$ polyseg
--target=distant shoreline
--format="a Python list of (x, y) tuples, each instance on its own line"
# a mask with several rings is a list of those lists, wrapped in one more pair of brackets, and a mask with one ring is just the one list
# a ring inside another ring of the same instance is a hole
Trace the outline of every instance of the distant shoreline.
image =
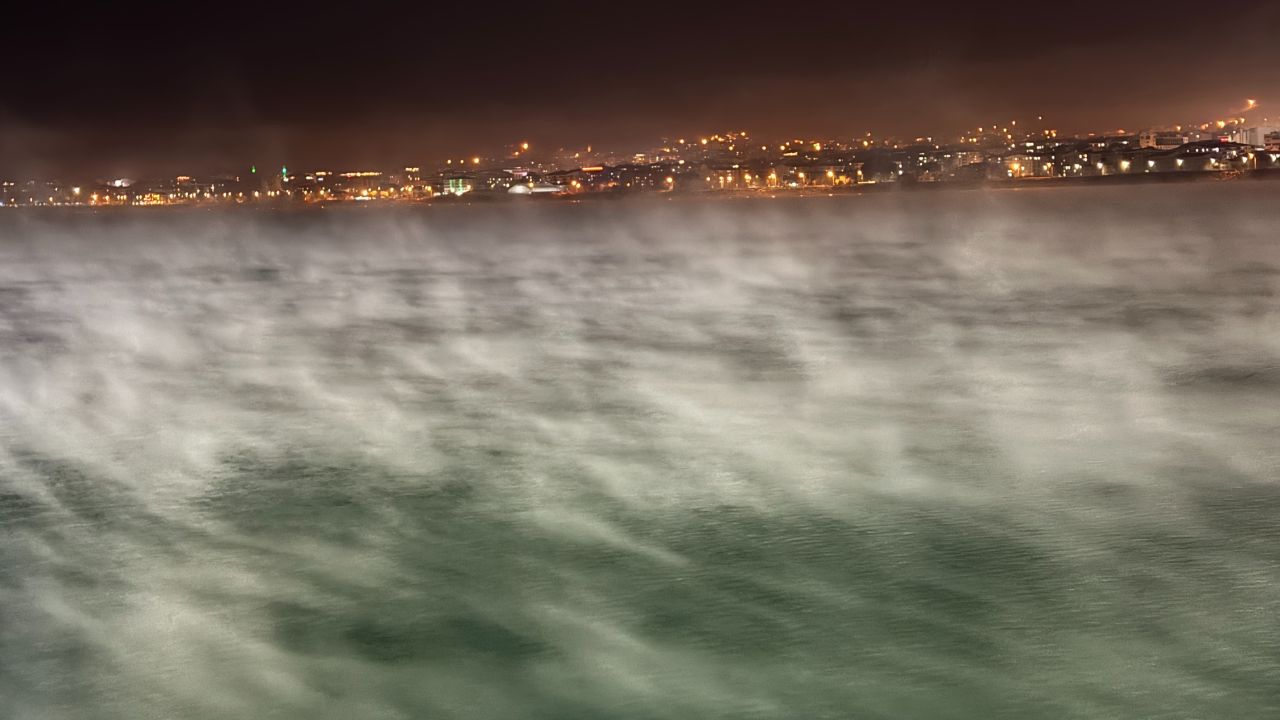
[(0, 206), (0, 211), (78, 211), (117, 213), (144, 210), (221, 210), (228, 209), (282, 211), (300, 211), (348, 208), (365, 210), (537, 203), (572, 203), (602, 201), (650, 200), (775, 199), (855, 196), (903, 192), (1006, 190), (1163, 184), (1259, 182), (1280, 180), (1280, 168), (1237, 171), (1190, 171), (1084, 176), (961, 181), (950, 180), (926, 182), (910, 181), (867, 183), (837, 187), (780, 188), (662, 192), (626, 191), (534, 196), (513, 196), (503, 193), (476, 193), (458, 197), (441, 197), (419, 200), (387, 200), (367, 203), (336, 201), (318, 203), (220, 202), (161, 205), (18, 205)]
[[(765, 195), (780, 197), (787, 196), (810, 196), (853, 195), (868, 193), (890, 192), (940, 191), (950, 189), (965, 190), (1039, 188), (1054, 187), (1077, 187), (1107, 185), (1178, 184), (1205, 182), (1227, 182), (1280, 180), (1280, 170), (1269, 169), (1232, 172), (1216, 171), (1198, 171), (1104, 175), (1072, 177), (1053, 177), (998, 180), (865, 183), (856, 185), (829, 188), (821, 187), (778, 190), (767, 189), (716, 191), (715, 195), (750, 197)], [(696, 196), (704, 193), (690, 192), (683, 196)]]

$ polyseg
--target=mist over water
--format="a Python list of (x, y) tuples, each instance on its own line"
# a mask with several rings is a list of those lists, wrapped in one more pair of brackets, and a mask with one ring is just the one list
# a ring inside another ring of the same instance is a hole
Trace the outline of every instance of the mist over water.
[(405, 211), (38, 213), (0, 214), (0, 717), (16, 720), (180, 718), (1259, 718), (1280, 715), (1280, 184), (1240, 182), (1191, 186), (911, 193), (833, 199), (497, 205)]

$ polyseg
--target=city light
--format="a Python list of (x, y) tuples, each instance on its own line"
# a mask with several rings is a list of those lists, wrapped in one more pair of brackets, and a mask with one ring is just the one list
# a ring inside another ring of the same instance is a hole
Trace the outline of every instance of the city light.
[[(1280, 131), (1263, 120), (1251, 127), (1240, 109), (1231, 116), (1207, 122), (1157, 126), (1132, 133), (1122, 129), (1059, 139), (1057, 130), (1023, 126), (1016, 121), (970, 129), (948, 144), (923, 133), (904, 138), (864, 136), (820, 141), (799, 139), (746, 142), (746, 132), (724, 132), (664, 141), (645, 147), (579, 151), (580, 145), (546, 152), (536, 159), (526, 155), (532, 144), (521, 140), (506, 160), (452, 152), (432, 169), (406, 164), (387, 172), (371, 170), (293, 172), (281, 165), (278, 173), (258, 174), (254, 164), (247, 175), (208, 176), (178, 175), (138, 180), (123, 178), (77, 184), (4, 181), (4, 207), (59, 205), (174, 205), (217, 202), (332, 203), (347, 201), (428, 202), (472, 192), (479, 194), (505, 192), (514, 184), (552, 194), (555, 187), (580, 193), (628, 189), (636, 192), (670, 190), (688, 169), (698, 167), (707, 182), (686, 188), (737, 192), (762, 187), (814, 188), (809, 179), (820, 178), (823, 188), (904, 181), (944, 183), (960, 179), (1026, 181), (1038, 178), (1132, 173), (1135, 165), (1152, 174), (1176, 170), (1256, 173), (1280, 170)], [(1245, 111), (1258, 107), (1258, 100), (1249, 98)]]

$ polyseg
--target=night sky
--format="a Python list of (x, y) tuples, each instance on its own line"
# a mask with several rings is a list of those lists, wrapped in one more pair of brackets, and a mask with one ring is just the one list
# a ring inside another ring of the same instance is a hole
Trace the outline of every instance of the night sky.
[(575, 3), (544, 0), (514, 7), (497, 3), (352, 4), (343, 11), (318, 3), (239, 5), (214, 2), (153, 6), (103, 3), (92, 10), (54, 4), (7, 8), (0, 34), (4, 79), (0, 92), (0, 176), (88, 172), (105, 175), (215, 171), (251, 162), (317, 167), (430, 162), (446, 154), (484, 154), (526, 138), (539, 146), (644, 144), (662, 137), (742, 128), (764, 137), (953, 134), (967, 126), (1039, 115), (1065, 133), (1219, 117), (1254, 96), (1267, 108), (1280, 99), (1280, 3), (968, 3), (934, 7), (921, 3), (743, 3), (725, 10), (685, 3)]

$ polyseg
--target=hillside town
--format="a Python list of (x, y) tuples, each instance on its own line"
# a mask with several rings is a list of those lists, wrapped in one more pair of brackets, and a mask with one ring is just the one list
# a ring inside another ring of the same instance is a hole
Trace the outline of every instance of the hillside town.
[(590, 146), (544, 149), (525, 141), (510, 144), (500, 153), (443, 158), (429, 167), (408, 165), (394, 168), (297, 169), (248, 166), (236, 170), (158, 178), (0, 179), (0, 207), (83, 206), (142, 206), (262, 203), (279, 204), (422, 202), (525, 196), (567, 197), (635, 193), (772, 193), (850, 190), (885, 184), (898, 186), (942, 183), (995, 184), (1173, 173), (1224, 176), (1280, 170), (1280, 125), (1260, 116), (1258, 102), (1249, 99), (1233, 116), (1188, 126), (1178, 125), (1063, 136), (1040, 118), (974, 127), (950, 138), (920, 137), (905, 139), (865, 134), (859, 137), (760, 139), (743, 130), (663, 139), (652, 147), (618, 152)]

